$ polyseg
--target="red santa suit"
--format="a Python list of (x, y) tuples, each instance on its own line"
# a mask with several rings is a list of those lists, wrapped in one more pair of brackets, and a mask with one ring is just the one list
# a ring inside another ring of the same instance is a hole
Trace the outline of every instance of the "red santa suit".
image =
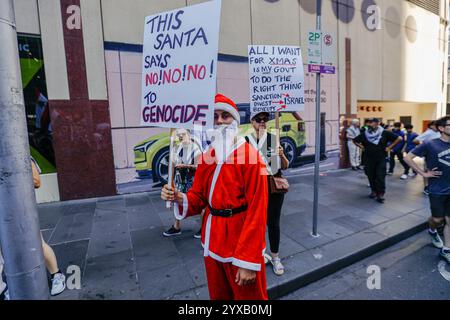
[[(268, 199), (268, 190), (265, 166), (257, 151), (242, 138), (239, 138), (230, 150), (224, 163), (217, 161), (216, 152), (213, 148), (203, 154), (197, 169), (193, 186), (183, 197), (183, 204), (175, 207), (176, 218), (180, 220), (197, 214), (206, 208), (202, 223), (202, 241), (210, 298), (214, 300), (268, 300), (264, 259), (267, 203)], [(256, 271), (256, 281), (249, 285), (238, 286), (235, 281), (237, 272), (239, 268)], [(223, 216), (217, 215), (217, 210), (232, 209), (238, 212), (230, 216)]]

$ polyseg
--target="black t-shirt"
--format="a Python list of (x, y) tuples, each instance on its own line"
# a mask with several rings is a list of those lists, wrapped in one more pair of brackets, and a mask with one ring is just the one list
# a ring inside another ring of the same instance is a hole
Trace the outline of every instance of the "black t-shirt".
[(388, 155), (385, 150), (389, 143), (395, 142), (398, 138), (398, 136), (390, 131), (384, 130), (381, 135), (381, 139), (377, 145), (369, 142), (366, 137), (365, 133), (360, 134), (359, 136), (354, 139), (354, 142), (361, 144), (364, 146), (365, 155), (368, 159), (373, 158), (377, 159), (384, 158)]

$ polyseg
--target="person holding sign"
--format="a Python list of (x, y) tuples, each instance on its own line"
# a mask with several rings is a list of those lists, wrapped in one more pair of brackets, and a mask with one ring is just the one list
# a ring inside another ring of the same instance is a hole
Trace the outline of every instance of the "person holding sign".
[(283, 191), (277, 190), (276, 186), (273, 182), (274, 178), (286, 180), (281, 175), (281, 170), (286, 170), (289, 166), (289, 161), (285, 155), (282, 147), (277, 142), (278, 137), (267, 132), (267, 124), (270, 119), (270, 114), (266, 112), (255, 114), (251, 121), (255, 133), (246, 136), (246, 141), (251, 144), (254, 148), (258, 150), (266, 166), (268, 174), (268, 201), (267, 222), (270, 246), (272, 256), (265, 254), (267, 262), (271, 261), (274, 273), (279, 276), (284, 275), (284, 267), (281, 262), (279, 255), (280, 233), (280, 222), (281, 210), (283, 203), (285, 193), (287, 189)]
[[(188, 130), (184, 129), (180, 129), (175, 132), (180, 143), (175, 152), (175, 173), (174, 182), (177, 189), (182, 192), (185, 193), (192, 187), (197, 166), (197, 161), (200, 154), (202, 153), (200, 147), (190, 136)], [(171, 237), (179, 235), (182, 233), (180, 220), (176, 219), (174, 223), (168, 230), (163, 232), (163, 236), (167, 237)], [(193, 236), (196, 238), (200, 238), (200, 232), (198, 232)]]
[(240, 118), (236, 105), (232, 100), (218, 93), (215, 100), (214, 117), (215, 134), (211, 142), (211, 147), (207, 152), (202, 154), (193, 186), (186, 194), (167, 185), (162, 189), (161, 196), (163, 200), (176, 202), (176, 216), (181, 219), (198, 214), (205, 208), (206, 210), (203, 218), (202, 241), (209, 293), (212, 300), (268, 300), (263, 252), (265, 248), (266, 214), (267, 210), (267, 189), (266, 168), (257, 151), (242, 138), (238, 138), (238, 129)]

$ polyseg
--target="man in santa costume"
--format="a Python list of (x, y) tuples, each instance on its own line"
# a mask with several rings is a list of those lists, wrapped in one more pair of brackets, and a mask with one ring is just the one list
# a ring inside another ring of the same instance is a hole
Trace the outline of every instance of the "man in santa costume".
[(192, 188), (185, 195), (168, 185), (164, 186), (161, 195), (163, 200), (176, 202), (175, 213), (178, 220), (198, 214), (206, 209), (202, 223), (202, 241), (210, 298), (214, 300), (268, 300), (264, 260), (266, 220), (268, 189), (265, 167), (257, 151), (242, 138), (237, 137), (240, 118), (236, 105), (232, 100), (218, 93), (215, 100), (215, 132), (210, 149), (201, 156)]

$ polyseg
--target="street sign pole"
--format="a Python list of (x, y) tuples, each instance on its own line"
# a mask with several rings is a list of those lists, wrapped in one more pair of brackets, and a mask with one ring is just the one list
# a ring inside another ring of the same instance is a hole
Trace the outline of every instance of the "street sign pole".
[(19, 61), (19, 55), (14, 11), (13, 0), (0, 0), (0, 111), (2, 115), (0, 119), (0, 243), (4, 259), (6, 279), (11, 299), (16, 300), (38, 300), (49, 299), (49, 290), (47, 280), (47, 272), (45, 268), (38, 216), (33, 186), (26, 120)]
[[(316, 75), (316, 120), (315, 149), (315, 159), (314, 182), (314, 190), (313, 213), (313, 224), (312, 237), (318, 237), (318, 209), (319, 187), (320, 156), (321, 146), (321, 112), (320, 108), (321, 88), (321, 75), (320, 70)], [(321, 31), (321, 8), (322, 0), (316, 0), (317, 7), (316, 10), (317, 15), (316, 20), (316, 30)]]

